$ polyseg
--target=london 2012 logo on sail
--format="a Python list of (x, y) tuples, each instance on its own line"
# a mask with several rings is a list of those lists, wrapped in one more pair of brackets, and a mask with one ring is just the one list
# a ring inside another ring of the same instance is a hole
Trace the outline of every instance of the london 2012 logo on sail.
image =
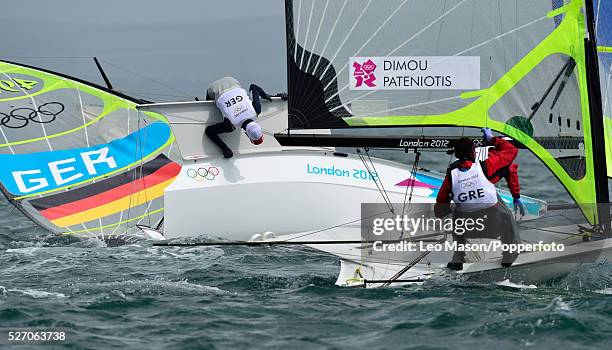
[(370, 59), (363, 63), (353, 62), (353, 75), (355, 79), (355, 87), (358, 88), (364, 85), (371, 88), (376, 87), (376, 79), (375, 72), (377, 65)]

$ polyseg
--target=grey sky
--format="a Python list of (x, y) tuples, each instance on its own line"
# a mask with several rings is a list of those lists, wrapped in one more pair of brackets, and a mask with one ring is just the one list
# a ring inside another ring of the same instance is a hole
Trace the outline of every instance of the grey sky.
[[(106, 71), (116, 89), (126, 92), (142, 92), (173, 95), (202, 96), (208, 83), (221, 76), (233, 75), (243, 83), (257, 82), (273, 93), (286, 90), (286, 74), (284, 8), (283, 0), (227, 0), (223, 1), (193, 0), (160, 1), (156, 0), (115, 0), (93, 1), (76, 0), (24, 1), (11, 2), (10, 10), (1, 12), (0, 19), (4, 28), (12, 28), (3, 37), (0, 58), (34, 65), (72, 75), (98, 83), (102, 82), (91, 57), (96, 56), (102, 59)], [(116, 67), (112, 64), (172, 86), (173, 90)], [(149, 97), (163, 100), (182, 99), (177, 97), (155, 95)]]

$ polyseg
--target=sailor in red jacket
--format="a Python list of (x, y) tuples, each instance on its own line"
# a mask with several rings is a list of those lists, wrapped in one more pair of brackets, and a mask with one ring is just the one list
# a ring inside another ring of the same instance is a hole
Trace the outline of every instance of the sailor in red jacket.
[[(524, 206), (520, 199), (520, 187), (517, 174), (518, 166), (512, 163), (519, 152), (512, 144), (501, 138), (493, 137), (491, 129), (483, 129), (483, 142), (494, 147), (489, 150), (488, 158), (482, 162), (476, 162), (475, 157), (475, 149), (473, 140), (466, 138), (459, 139), (455, 146), (455, 156), (459, 159), (450, 165), (443, 183), (438, 194), (435, 210), (436, 216), (443, 217), (449, 214), (451, 199), (456, 205), (453, 217), (486, 218), (485, 230), (479, 231), (474, 230), (460, 234), (453, 233), (454, 240), (460, 245), (465, 244), (467, 238), (496, 238), (500, 235), (502, 243), (507, 244), (519, 242), (517, 225), (512, 214), (498, 196), (494, 184), (505, 178), (514, 198), (515, 208), (524, 216)], [(454, 270), (461, 270), (465, 261), (465, 253), (461, 251), (456, 251), (447, 267)], [(509, 267), (516, 258), (516, 254), (502, 252), (502, 266)]]

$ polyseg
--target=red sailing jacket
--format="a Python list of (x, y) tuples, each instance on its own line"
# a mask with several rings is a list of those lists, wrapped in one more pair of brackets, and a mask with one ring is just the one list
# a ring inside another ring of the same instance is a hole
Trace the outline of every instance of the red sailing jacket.
[[(496, 136), (492, 141), (493, 148), (489, 150), (488, 157), (482, 164), (483, 170), (489, 181), (495, 184), (503, 178), (506, 179), (507, 184), (511, 193), (514, 198), (520, 198), (520, 186), (518, 176), (518, 165), (513, 163), (514, 160), (518, 154), (517, 148), (509, 142)], [(452, 187), (449, 175), (448, 171), (437, 196), (436, 203), (450, 203), (452, 196)], [(473, 163), (469, 159), (453, 164), (449, 170), (457, 166), (462, 169), (466, 169), (471, 167)]]

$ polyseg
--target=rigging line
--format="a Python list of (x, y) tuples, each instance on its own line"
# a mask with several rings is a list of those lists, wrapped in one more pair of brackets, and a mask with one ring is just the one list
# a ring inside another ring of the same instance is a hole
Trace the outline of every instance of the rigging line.
[[(86, 227), (84, 223), (79, 224), (83, 227), (84, 231), (80, 231), (83, 233), (86, 233), (88, 238), (97, 238), (97, 236), (91, 233), (87, 227)], [(71, 232), (75, 232), (73, 231), (71, 230)]]
[[(498, 0), (498, 4), (497, 5), (498, 9), (499, 21), (499, 33), (502, 34), (503, 32), (503, 20), (501, 8), (501, 0)], [(504, 67), (504, 71), (508, 72), (507, 56), (506, 49), (506, 45), (503, 44), (503, 41), (501, 44), (503, 52)]]
[(285, 250), (309, 255), (313, 255), (329, 257), (338, 257), (338, 256), (328, 252), (324, 251), (319, 251), (312, 248), (307, 247), (308, 250), (295, 248), (285, 247), (287, 246), (283, 247), (281, 246), (279, 250)]
[[(410, 188), (410, 195), (408, 200), (408, 204), (411, 204), (414, 190), (415, 184), (418, 178), (416, 177), (421, 153), (415, 147), (415, 157), (412, 168), (410, 172), (410, 176), (412, 181), (406, 188), (403, 205), (402, 211), (402, 215), (405, 215), (405, 213), (407, 202), (408, 189)], [(404, 227), (402, 228), (401, 238), (404, 234)]]
[(5, 133), (2, 127), (0, 125), (0, 132), (5, 140), (6, 144), (7, 145), (9, 149), (12, 154), (16, 154), (15, 153), (11, 146), (11, 142), (9, 142)]
[[(331, 31), (330, 31), (325, 44), (323, 48), (313, 71), (313, 73), (316, 72), (316, 71), (327, 48), (333, 34), (339, 21), (342, 16), (343, 12), (348, 0), (344, 0), (344, 2), (340, 10), (332, 27)], [(296, 38), (296, 46), (297, 44), (297, 36)]]
[[(315, 248), (308, 247), (309, 242), (297, 242), (296, 246), (305, 245), (307, 250), (303, 250), (296, 248), (291, 248), (286, 245), (280, 244), (273, 244), (281, 242), (270, 241), (272, 242), (225, 242), (228, 243), (243, 243), (240, 245), (253, 246), (257, 247), (260, 246), (273, 246), (281, 248), (284, 250), (292, 250), (300, 253), (318, 255), (339, 258), (345, 260), (350, 260), (350, 258), (361, 258), (363, 254), (354, 254), (342, 252), (343, 253), (334, 253), (318, 250)], [(180, 243), (172, 244), (171, 242), (165, 243), (159, 242), (161, 243), (153, 243), (152, 247), (174, 247), (215, 246), (214, 242), (210, 244), (204, 243), (205, 244), (193, 243)], [(385, 260), (381, 258), (373, 257), (368, 257), (368, 263), (387, 263), (388, 265), (399, 266), (405, 266), (407, 261), (396, 259)]]
[(473, 43), (473, 37), (475, 21), (475, 12), (476, 2), (474, 1), (471, 3), (473, 4), (472, 9), (471, 19), (470, 36), (469, 45), (472, 45)]
[[(145, 213), (148, 213), (151, 206), (154, 200), (154, 199), (148, 202), (150, 203), (148, 204), (146, 210), (145, 208)], [(151, 220), (150, 215), (146, 215), (146, 216), (148, 219), (149, 227), (152, 227), (150, 226)], [(138, 225), (144, 220), (145, 216), (144, 216), (137, 222), (137, 226)]]
[[(413, 260), (410, 264), (406, 266), (401, 270), (393, 276), (392, 276), (390, 280), (384, 284), (382, 285), (384, 286), (388, 286), (392, 283), (398, 279), (414, 266), (432, 252), (432, 250), (427, 250)], [(437, 240), (437, 244), (441, 244), (442, 242), (446, 241), (447, 237), (445, 235), (443, 238), (438, 241)]]
[[(391, 207), (393, 209), (391, 199), (390, 198), (384, 186), (384, 183), (380, 177), (379, 173), (375, 167), (375, 165), (370, 156), (368, 149), (366, 149), (368, 148), (364, 149), (372, 167), (376, 176), (372, 177), (376, 180), (374, 181), (379, 180), (384, 193)], [(392, 213), (393, 213), (393, 210), (392, 209)]]
[(493, 73), (492, 58), (493, 57), (489, 56), (489, 71), (490, 71), (488, 84), (486, 90), (487, 88), (486, 97), (486, 101), (484, 114), (483, 114), (485, 118), (485, 127), (488, 128), (489, 126), (489, 120), (490, 118), (488, 112), (489, 104), (489, 100), (491, 88)]
[(365, 219), (369, 219), (375, 217), (385, 214), (390, 213), (387, 211), (383, 212), (382, 212), (368, 216), (370, 217), (361, 218), (351, 221), (332, 226), (311, 232), (306, 233), (286, 240), (287, 241), (291, 241), (300, 238), (310, 236), (314, 234), (324, 232), (333, 229), (349, 225), (354, 223), (359, 222)]
[(360, 14), (353, 24), (351, 28), (340, 45), (338, 47), (334, 55), (329, 61), (329, 63), (324, 71), (322, 75), (323, 75), (328, 71), (331, 66), (333, 66), (332, 62), (334, 61), (340, 52), (344, 45), (351, 35), (354, 30), (357, 26), (363, 16), (366, 12), (370, 5), (373, 0), (368, 0), (368, 2), (366, 6), (364, 6)]
[[(387, 18), (377, 29), (366, 41), (360, 48), (351, 55), (352, 57), (356, 57), (370, 42), (383, 28), (399, 11), (407, 2), (409, 0), (403, 0), (403, 2), (399, 5), (396, 8)], [(335, 74), (338, 76), (347, 68), (347, 65), (343, 65), (341, 69)], [(332, 81), (330, 81), (324, 89), (325, 91), (331, 85)]]
[(11, 146), (11, 141), (10, 143), (2, 127), (1, 125), (0, 127), (0, 132), (4, 138), (5, 140), (6, 145), (8, 146), (9, 150), (12, 154), (16, 154), (15, 153)]
[(18, 56), (6, 55), (2, 55), (3, 58), (20, 58), (33, 59), (31, 58), (38, 59), (87, 59), (89, 60), (93, 57), (89, 56)]
[(392, 205), (386, 196), (384, 190), (379, 186), (376, 175), (375, 177), (368, 165), (359, 148), (357, 148), (357, 153), (364, 166), (368, 172), (368, 174), (372, 177), (377, 188), (389, 210), (391, 213), (395, 213)]
[[(34, 109), (38, 109), (35, 99), (18, 84), (16, 84), (18, 88), (22, 91), (23, 94), (29, 98), (32, 102)], [(41, 126), (45, 140), (51, 152), (53, 149), (48, 138), (48, 137), (45, 126), (43, 125), (46, 123), (39, 123)], [(9, 75), (8, 75), (4, 72), (2, 72), (3, 75), (7, 77), (7, 79), (12, 80)]]
[[(518, 34), (516, 34), (514, 35), (515, 39), (515, 57), (513, 62), (518, 62)], [(515, 29), (518, 25), (518, 1), (516, 1), (514, 2), (515, 6)]]
[(165, 87), (179, 93), (184, 94), (191, 96), (192, 95), (185, 91), (183, 91), (172, 86), (166, 84), (162, 82), (146, 76), (137, 72), (110, 62), (109, 61), (105, 59), (99, 58), (99, 60), (104, 62), (109, 65), (121, 70), (125, 71), (140, 77), (158, 84), (161, 86)]
[[(459, 56), (474, 49), (478, 48), (503, 37), (507, 35), (515, 32), (525, 28), (547, 18), (546, 15), (542, 17), (528, 23), (515, 28), (507, 32), (492, 38), (459, 52), (452, 55), (453, 56)], [(379, 90), (372, 90), (344, 104), (333, 109), (332, 111), (344, 105), (346, 105), (359, 100), (372, 94)], [(339, 90), (336, 94), (338, 94), (342, 91), (346, 90), (351, 84), (346, 84), (343, 88)]]
[(167, 94), (155, 93), (139, 91), (131, 91), (121, 90), (125, 93), (132, 94), (141, 94), (149, 96), (158, 96), (173, 97), (192, 98), (193, 98), (193, 96), (187, 95), (179, 95)]
[[(144, 162), (143, 147), (139, 147), (140, 161), (140, 165), (139, 174), (144, 192), (145, 201), (148, 201), (148, 194), (146, 188), (146, 181), (143, 175)], [(143, 144), (144, 143), (145, 146), (147, 144), (147, 140), (148, 134), (149, 133), (145, 132)], [(151, 225), (151, 220), (150, 216), (147, 215), (148, 223), (149, 228)], [(145, 214), (148, 213), (148, 210), (150, 206), (150, 203), (145, 212)], [(145, 118), (143, 123), (147, 124), (147, 120)], [(141, 219), (137, 224), (139, 224), (143, 220)]]
[[(410, 186), (406, 186), (403, 202), (402, 215), (403, 216), (405, 215), (406, 203), (408, 195), (408, 187)], [(403, 237), (404, 233), (404, 226), (402, 226), (402, 229), (400, 237)], [(413, 183), (411, 184), (414, 184), (414, 180)], [(412, 174), (412, 171), (411, 172)]]
[(579, 236), (583, 234), (577, 233), (572, 233), (561, 231), (551, 229), (534, 227), (525, 226), (521, 226), (521, 230), (537, 230), (550, 233), (560, 234), (572, 236)]
[[(132, 174), (131, 188), (131, 192), (129, 196), (127, 215), (127, 219), (125, 223), (126, 225), (126, 233), (129, 228), (129, 223), (131, 216), (132, 202), (134, 194), (136, 191), (137, 170), (136, 167), (138, 166), (134, 166), (132, 170), (134, 170)], [(141, 116), (141, 110), (138, 110), (137, 115), (137, 133), (136, 146), (133, 154), (135, 160), (138, 154), (138, 150), (141, 146), (141, 136), (140, 138), (141, 130), (140, 124)]]
[[(597, 11), (595, 21), (595, 33), (598, 33), (598, 29), (599, 19), (601, 4), (602, 0), (599, 0), (597, 3)], [(588, 0), (586, 1), (591, 1), (589, 0)]]
[[(113, 236), (113, 234), (114, 236), (117, 230), (121, 225), (116, 225), (112, 232), (110, 233), (109, 237)], [(120, 223), (122, 220), (124, 211), (123, 209), (120, 213), (120, 216), (118, 220)]]
[[(406, 241), (401, 239), (393, 240), (377, 240), (372, 242), (363, 240), (338, 240), (328, 239), (326, 240), (296, 241), (284, 240), (243, 241), (223, 241), (187, 242), (161, 242), (153, 244), (156, 246), (258, 246), (309, 245), (359, 245), (351, 247), (351, 249), (362, 250), (368, 250), (373, 247), (374, 247), (376, 242), (385, 243), (401, 243)], [(439, 240), (425, 239), (421, 239), (413, 240), (416, 242), (436, 242)], [(418, 236), (419, 237), (435, 237), (440, 236), (440, 233), (434, 233), (434, 234)]]
[[(309, 35), (311, 24), (312, 17), (314, 10), (314, 5), (316, 1), (317, 0), (311, 0), (311, 8), (310, 12), (307, 26), (306, 35), (304, 42), (302, 53), (298, 66), (302, 65), (304, 59), (304, 55), (307, 49), (307, 46)], [(304, 71), (307, 71), (308, 66), (306, 66)]]
[[(315, 42), (313, 43), (312, 50), (311, 54), (309, 55), (308, 62), (306, 66), (306, 70), (310, 65), (311, 61), (316, 45), (316, 40), (319, 36), (323, 21), (324, 21), (329, 3), (330, 0), (326, 0), (326, 2), (321, 19), (319, 22), (319, 24), (315, 37)], [(313, 70), (312, 72), (313, 76), (315, 74), (315, 70)]]
[(83, 120), (84, 129), (86, 140), (87, 147), (90, 147), (90, 143), (88, 135), (87, 128), (86, 123), (87, 125), (86, 118), (83, 103), (82, 98), (80, 92), (78, 88), (75, 88), (76, 91), (78, 96), (80, 107)]

